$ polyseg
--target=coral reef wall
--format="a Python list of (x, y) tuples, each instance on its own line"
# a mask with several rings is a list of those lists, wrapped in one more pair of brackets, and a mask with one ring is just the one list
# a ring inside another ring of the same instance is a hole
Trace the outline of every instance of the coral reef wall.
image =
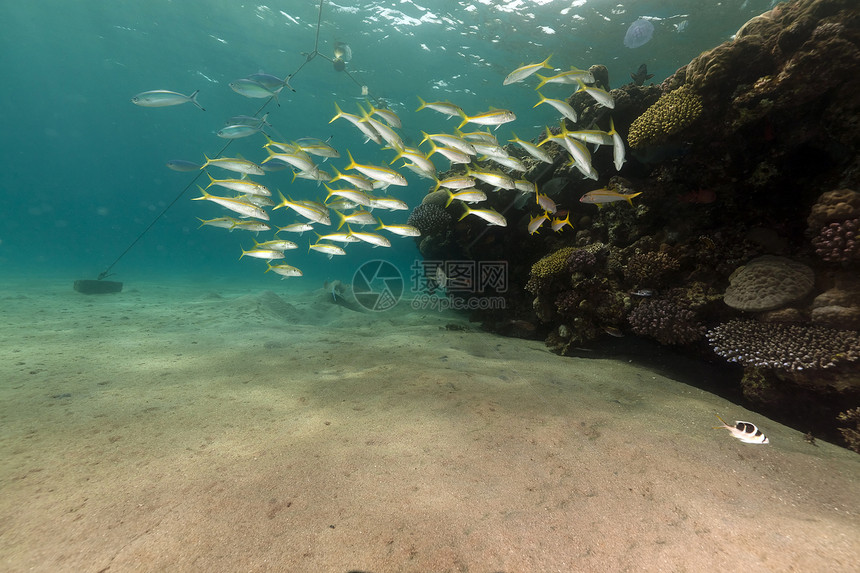
[[(489, 329), (508, 334), (505, 325), (526, 322), (535, 326), (512, 334), (544, 336), (550, 348), (562, 354), (608, 333), (645, 336), (705, 361), (738, 361), (737, 379), (751, 403), (782, 419), (838, 439), (839, 414), (860, 406), (860, 365), (856, 349), (860, 314), (860, 245), (857, 241), (860, 197), (860, 4), (854, 0), (800, 0), (780, 5), (745, 24), (732, 40), (703, 53), (659, 85), (626, 84), (610, 91), (616, 105), (610, 110), (580, 90), (567, 100), (579, 116), (578, 129), (609, 130), (610, 120), (626, 145), (627, 160), (619, 172), (613, 166), (613, 153), (601, 146), (592, 157), (598, 180), (590, 180), (565, 161), (567, 156), (548, 144), (555, 163), (538, 163), (518, 149), (508, 148), (531, 168), (525, 175), (568, 216), (574, 228), (530, 233), (527, 224), (538, 212), (533, 201), (518, 201), (518, 192), (485, 187), (491, 205), (508, 218), (508, 227), (489, 227), (474, 217), (458, 221), (459, 213), (443, 205), (434, 212), (434, 233), (420, 240), (424, 256), (509, 261), (509, 276), (505, 310), (475, 314)], [(596, 206), (580, 199), (599, 187), (624, 195), (640, 193), (635, 199)], [(592, 66), (595, 84), (609, 88), (610, 78), (604, 66)], [(814, 349), (786, 342), (805, 335)], [(819, 342), (829, 334), (840, 341), (838, 349)], [(450, 222), (440, 214), (443, 208), (452, 212)], [(767, 358), (748, 359), (756, 351)]]

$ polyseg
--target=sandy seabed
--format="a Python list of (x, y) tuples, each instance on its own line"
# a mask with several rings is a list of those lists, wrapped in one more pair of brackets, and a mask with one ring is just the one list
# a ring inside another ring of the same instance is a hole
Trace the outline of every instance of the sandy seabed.
[[(809, 445), (800, 433), (706, 392), (625, 361), (558, 357), (538, 342), (503, 338), (481, 332), (457, 315), (411, 310), (404, 304), (384, 313), (358, 313), (333, 303), (324, 292), (304, 292), (292, 281), (273, 282), (272, 291), (215, 284), (163, 283), (128, 284), (122, 294), (84, 296), (66, 281), (0, 283), (0, 485), (0, 567), (1, 571), (89, 572), (122, 571), (495, 572), (746, 571), (849, 572), (860, 564), (860, 456), (825, 442)], [(770, 445), (746, 445), (713, 428), (716, 415), (755, 422), (771, 439)], [(451, 323), (467, 326), (467, 332), (445, 329)]]

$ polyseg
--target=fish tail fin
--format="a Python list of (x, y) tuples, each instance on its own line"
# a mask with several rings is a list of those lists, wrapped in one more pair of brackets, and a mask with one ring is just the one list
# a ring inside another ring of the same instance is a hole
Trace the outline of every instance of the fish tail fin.
[(472, 211), (473, 210), (468, 207), (468, 205), (464, 205), (464, 210), (465, 208), (464, 214), (457, 220), (460, 221), (467, 217)]
[(242, 253), (239, 258), (239, 260), (245, 256), (246, 252), (243, 248), (242, 251)]
[(283, 79), (283, 84), (293, 92), (297, 91), (290, 85), (289, 80), (291, 79), (292, 75), (293, 74), (289, 74)]
[(350, 161), (350, 163), (345, 167), (345, 171), (346, 170), (354, 169), (356, 166), (354, 159), (351, 154), (350, 150), (347, 150), (348, 157)]
[(265, 273), (269, 272), (273, 268), (271, 264), (267, 261), (266, 266), (267, 264), (267, 269), (263, 272)]
[(343, 113), (344, 113), (340, 107), (339, 106), (337, 102), (335, 102), (336, 114), (329, 122), (330, 123), (334, 122), (337, 118), (343, 117)]
[(617, 132), (614, 125), (614, 121), (611, 115), (609, 119), (610, 123), (610, 129), (607, 133), (611, 135), (613, 134), (617, 134)]
[(384, 230), (385, 228), (385, 226), (379, 218), (376, 219), (379, 224), (374, 230)]
[(287, 199), (279, 189), (277, 191), (279, 196), (281, 200), (280, 203), (273, 207), (273, 211), (282, 207), (286, 207), (287, 203)]
[(540, 101), (533, 106), (533, 108), (535, 108), (547, 101), (547, 97), (546, 99), (539, 91), (538, 92), (539, 88), (536, 88), (537, 95), (540, 97)]
[(541, 88), (547, 83), (548, 79), (547, 77), (541, 75), (536, 73), (535, 76), (541, 80), (535, 89), (535, 90), (539, 90)]
[(416, 147), (420, 146), (422, 144), (430, 139), (430, 135), (426, 132), (422, 130), (421, 133), (424, 137), (423, 138)]
[(436, 184), (434, 187), (433, 192), (437, 191), (441, 185), (441, 181), (434, 175), (434, 178), (436, 182)]
[(417, 96), (419, 100), (420, 104), (419, 108), (416, 109), (416, 112), (421, 110), (425, 108), (427, 104), (425, 100), (424, 100), (419, 96)]
[(626, 199), (628, 203), (632, 206), (633, 206), (632, 199), (637, 196), (642, 194), (642, 192), (637, 192), (637, 193), (626, 195)]
[(197, 186), (198, 188), (202, 194), (202, 196), (200, 197), (192, 198), (192, 200), (202, 200), (206, 199), (210, 196), (207, 191), (198, 185)]
[(200, 170), (202, 170), (206, 168), (211, 162), (211, 160), (204, 152), (204, 157), (206, 161), (202, 166), (201, 164)]
[(197, 95), (199, 94), (199, 90), (195, 90), (189, 97), (189, 100), (197, 107), (203, 111), (207, 111), (202, 107), (197, 100)]
[(551, 53), (542, 63), (542, 67), (548, 69), (554, 69), (553, 67), (549, 65), (550, 58), (554, 55)]
[[(199, 217), (196, 218), (200, 221), (201, 221), (201, 224), (199, 228), (206, 225), (207, 224), (207, 220), (205, 220)], [(196, 199), (191, 199), (194, 200)]]
[(454, 198), (454, 194), (450, 189), (446, 189), (446, 193), (448, 194), (448, 198), (445, 205), (446, 209), (453, 202)]
[(346, 215), (337, 210), (335, 210), (335, 212), (338, 216), (340, 218), (340, 222), (336, 229), (336, 230), (340, 230), (342, 227), (346, 222)]

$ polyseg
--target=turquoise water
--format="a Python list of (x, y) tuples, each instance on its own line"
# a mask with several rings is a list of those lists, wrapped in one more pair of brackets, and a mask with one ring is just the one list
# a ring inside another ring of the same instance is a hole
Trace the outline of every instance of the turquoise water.
[[(261, 70), (279, 76), (296, 72), (314, 46), (320, 4), (294, 1), (267, 4), (104, 1), (4, 3), (0, 11), (4, 27), (0, 57), (0, 105), (5, 112), (0, 144), (5, 169), (0, 201), (0, 264), (7, 272), (93, 278), (108, 267), (196, 175), (168, 170), (164, 162), (176, 158), (197, 161), (217, 153), (227, 142), (214, 134), (231, 115), (258, 113), (266, 100), (244, 98), (227, 87), (230, 82)], [(452, 131), (457, 123), (429, 110), (415, 113), (418, 98), (453, 101), (471, 114), (498, 106), (516, 111), (518, 120), (497, 130), (500, 141), (515, 132), (526, 140), (557, 119), (548, 105), (531, 109), (537, 99), (530, 83), (502, 86), (503, 77), (522, 63), (539, 62), (552, 53), (555, 67), (607, 65), (613, 87), (620, 86), (644, 62), (657, 83), (701, 52), (727, 40), (745, 21), (770, 7), (770, 0), (737, 1), (701, 8), (698, 1), (608, 2), (587, 0), (492, 2), (426, 0), (422, 2), (323, 3), (318, 50), (330, 58), (336, 41), (349, 43), (353, 56), (344, 74), (320, 56), (307, 63), (291, 81), (296, 93), (283, 92), (280, 105), (266, 104), (274, 138), (327, 137), (344, 157), (321, 166), (345, 167), (348, 148), (360, 163), (388, 164), (393, 154), (372, 143), (363, 144), (356, 128), (341, 120), (329, 125), (335, 102), (354, 114), (363, 99), (360, 86), (402, 116), (404, 139), (418, 143), (422, 132)], [(196, 217), (211, 218), (226, 214), (213, 204), (190, 201), (197, 193), (193, 185), (111, 270), (117, 280), (156, 276), (243, 277), (270, 283), (276, 280), (260, 260), (237, 260), (242, 248), (251, 248), (251, 235), (198, 226)], [(307, 234), (297, 241), (306, 247), (288, 253), (287, 262), (303, 269), (307, 279), (350, 278), (360, 262), (383, 257), (404, 268), (419, 255), (412, 239), (393, 237), (391, 249), (373, 249), (369, 244), (349, 245), (348, 256), (331, 259), (306, 250)], [(206, 113), (189, 104), (163, 108), (141, 108), (129, 102), (133, 94), (163, 88), (188, 94), (197, 89)], [(266, 175), (262, 182), (295, 198), (321, 199), (321, 188), (309, 181), (290, 182), (289, 171)], [(642, 16), (655, 24), (653, 39), (640, 48), (626, 49), (622, 42), (630, 24)], [(263, 160), (262, 135), (234, 141), (225, 154)], [(414, 207), (427, 190), (429, 184), (403, 169), (410, 185), (393, 193)], [(545, 96), (564, 99), (571, 93), (568, 86), (547, 86)], [(386, 223), (406, 223), (407, 211), (384, 213)], [(299, 218), (277, 210), (272, 221), (282, 226)], [(448, 162), (438, 159), (437, 168), (445, 171)]]

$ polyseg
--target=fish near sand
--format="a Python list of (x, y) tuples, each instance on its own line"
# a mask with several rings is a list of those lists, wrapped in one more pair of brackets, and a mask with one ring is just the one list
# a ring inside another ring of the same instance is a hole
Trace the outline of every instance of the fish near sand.
[(721, 426), (716, 426), (712, 429), (727, 429), (733, 437), (745, 443), (756, 444), (768, 444), (769, 440), (754, 424), (743, 421), (736, 421), (734, 426), (728, 425), (718, 414), (717, 417), (722, 424)]

